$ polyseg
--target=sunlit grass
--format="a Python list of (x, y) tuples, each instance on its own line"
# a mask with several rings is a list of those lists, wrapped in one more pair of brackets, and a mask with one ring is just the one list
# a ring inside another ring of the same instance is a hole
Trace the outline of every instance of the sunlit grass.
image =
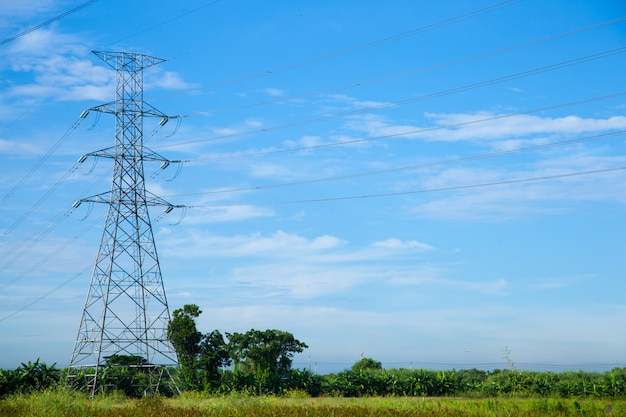
[(332, 397), (320, 398), (253, 396), (237, 394), (225, 396), (208, 396), (197, 393), (187, 393), (175, 398), (160, 398), (128, 399), (118, 395), (101, 396), (89, 401), (86, 395), (62, 389), (58, 389), (30, 395), (18, 395), (0, 401), (0, 416), (5, 417), (172, 417), (268, 417), (272, 416), (299, 417), (352, 417), (369, 416), (392, 417), (433, 417), (464, 416), (468, 417), (525, 416), (626, 416), (626, 400), (595, 399), (591, 400), (559, 399), (507, 399), (503, 398), (485, 399), (390, 397), (350, 398), (338, 398)]

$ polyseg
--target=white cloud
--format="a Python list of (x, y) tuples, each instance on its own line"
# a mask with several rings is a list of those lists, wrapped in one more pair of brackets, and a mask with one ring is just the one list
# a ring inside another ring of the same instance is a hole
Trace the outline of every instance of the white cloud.
[(11, 47), (8, 56), (8, 60), (14, 72), (21, 74), (24, 81), (16, 80), (6, 91), (8, 96), (21, 99), (33, 97), (38, 99), (47, 98), (58, 100), (105, 100), (113, 97), (114, 87), (114, 72), (106, 67), (96, 65), (95, 57), (91, 56), (83, 41), (78, 36), (60, 34), (51, 29), (40, 29), (21, 38)]
[(584, 118), (574, 115), (552, 118), (526, 114), (505, 117), (501, 114), (486, 112), (458, 114), (439, 114), (427, 113), (426, 116), (438, 126), (453, 126), (455, 127), (423, 133), (419, 135), (429, 139), (450, 141), (467, 140), (483, 140), (516, 138), (534, 135), (546, 135), (550, 134), (563, 135), (579, 134), (593, 132), (601, 132), (609, 130), (626, 129), (626, 117), (616, 116), (604, 119), (592, 118)]
[(194, 257), (209, 253), (217, 257), (231, 258), (246, 257), (251, 259), (261, 257), (274, 260), (295, 259), (298, 263), (309, 264), (335, 264), (343, 262), (351, 263), (393, 259), (396, 255), (403, 256), (407, 251), (414, 252), (421, 252), (434, 249), (429, 245), (416, 241), (402, 241), (392, 238), (356, 248), (339, 237), (327, 234), (309, 238), (280, 230), (268, 235), (260, 233), (242, 234), (230, 236), (222, 236), (202, 233), (196, 229), (186, 232), (166, 228), (159, 237), (162, 247), (168, 252), (184, 258)]
[(189, 83), (184, 81), (177, 73), (170, 71), (160, 71), (155, 69), (155, 71), (151, 71), (146, 74), (146, 78), (144, 84), (144, 88), (147, 90), (154, 88), (159, 88), (169, 90), (178, 90), (198, 88), (198, 84)]
[(328, 95), (328, 102), (335, 103), (339, 105), (346, 106), (350, 109), (364, 109), (374, 107), (384, 106), (390, 103), (380, 101), (366, 100), (360, 100), (356, 98), (347, 95), (339, 94)]
[(23, 2), (11, 0), (0, 0), (0, 6), (3, 16), (10, 16), (14, 18), (18, 18), (31, 17), (35, 15), (44, 13), (53, 7), (56, 1), (50, 0), (32, 0), (27, 2)]
[(585, 118), (574, 115), (552, 118), (527, 114), (511, 115), (485, 111), (470, 113), (425, 113), (426, 117), (432, 124), (410, 125), (394, 123), (384, 116), (370, 114), (356, 115), (349, 118), (344, 124), (345, 128), (366, 135), (366, 138), (389, 137), (401, 137), (411, 139), (420, 139), (445, 142), (470, 141), (487, 144), (500, 150), (506, 150), (521, 146), (529, 146), (543, 144), (561, 137), (568, 137), (579, 134), (587, 134), (626, 129), (626, 116), (616, 116), (605, 118)]
[(205, 223), (210, 223), (230, 221), (240, 221), (260, 217), (270, 217), (275, 214), (274, 210), (267, 208), (250, 205), (242, 205), (240, 206), (217, 207), (204, 209), (202, 214), (193, 217), (191, 222), (192, 224)]
[[(7, 55), (7, 61), (14, 72), (21, 75), (24, 80), (14, 81), (6, 90), (8, 96), (22, 99), (30, 97), (72, 101), (90, 100), (109, 101), (113, 99), (115, 88), (115, 70), (102, 62), (89, 51), (84, 38), (79, 35), (69, 35), (57, 32), (54, 28), (42, 28), (18, 39), (12, 44)], [(144, 86), (146, 90), (154, 87), (166, 89), (187, 89), (194, 86), (183, 81), (176, 72), (157, 70), (148, 73)]]
[(320, 136), (314, 135), (306, 135), (296, 140), (288, 140), (284, 141), (284, 145), (291, 147), (312, 147), (321, 145), (325, 143)]
[(424, 251), (433, 249), (433, 247), (427, 244), (413, 240), (407, 241), (403, 241), (399, 239), (395, 238), (388, 238), (387, 240), (374, 242), (370, 245), (377, 248), (396, 249), (408, 249), (420, 251)]
[[(220, 264), (228, 259), (236, 259), (237, 266), (219, 272), (219, 287), (236, 288), (240, 303), (243, 299), (263, 297), (269, 300), (277, 297), (284, 300), (304, 298), (315, 298), (331, 294), (344, 294), (347, 289), (363, 287), (375, 293), (377, 288), (386, 293), (390, 287), (421, 287), (422, 291), (435, 292), (452, 290), (492, 296), (503, 296), (508, 284), (504, 279), (492, 281), (446, 279), (444, 268), (430, 265), (413, 254), (433, 250), (432, 246), (413, 240), (403, 241), (392, 238), (374, 242), (363, 246), (356, 246), (333, 235), (322, 235), (311, 238), (279, 230), (269, 235), (258, 233), (243, 235), (223, 236), (207, 234), (195, 231), (178, 235), (171, 231), (159, 236), (160, 248), (170, 262), (185, 264), (186, 269), (195, 265), (202, 270), (210, 270), (209, 265)], [(178, 282), (181, 292), (189, 291), (183, 282)], [(207, 282), (215, 282), (210, 277), (215, 273), (211, 273)], [(202, 290), (196, 286), (199, 295)], [(204, 263), (198, 259), (208, 259)], [(412, 253), (408, 259), (406, 253)], [(185, 259), (193, 260), (190, 264)]]
[(266, 88), (262, 90), (264, 93), (272, 97), (283, 97), (286, 95), (286, 91), (282, 89), (274, 88)]
[(28, 143), (21, 143), (0, 139), (0, 153), (5, 154), (38, 154), (42, 153), (42, 149), (38, 147)]
[(317, 237), (313, 239), (309, 239), (296, 235), (287, 233), (279, 230), (272, 235), (265, 237), (258, 233), (253, 235), (251, 239), (242, 240), (239, 236), (238, 248), (234, 248), (239, 256), (246, 255), (250, 255), (257, 256), (262, 254), (266, 255), (270, 254), (276, 257), (292, 256), (296, 253), (300, 253), (304, 252), (313, 253), (335, 247), (341, 244), (341, 240), (335, 237), (326, 235)]

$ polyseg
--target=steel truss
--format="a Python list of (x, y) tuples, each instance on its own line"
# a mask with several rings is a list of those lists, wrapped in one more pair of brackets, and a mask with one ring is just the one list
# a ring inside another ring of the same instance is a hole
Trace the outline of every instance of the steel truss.
[(87, 155), (112, 159), (114, 164), (111, 191), (84, 199), (76, 203), (87, 202), (107, 203), (109, 207), (95, 264), (69, 368), (68, 381), (70, 385), (87, 391), (91, 396), (114, 389), (121, 389), (135, 395), (154, 395), (165, 391), (174, 392), (178, 390), (175, 376), (178, 366), (176, 353), (166, 336), (170, 316), (148, 209), (149, 206), (165, 206), (169, 212), (174, 206), (146, 191), (143, 163), (153, 161), (160, 162), (165, 166), (172, 162), (143, 147), (143, 117), (160, 117), (164, 123), (170, 118), (143, 101), (143, 69), (162, 63), (162, 59), (134, 53), (93, 51), (96, 55), (116, 71), (116, 98), (114, 102), (95, 107), (88, 110), (115, 115), (115, 146)]

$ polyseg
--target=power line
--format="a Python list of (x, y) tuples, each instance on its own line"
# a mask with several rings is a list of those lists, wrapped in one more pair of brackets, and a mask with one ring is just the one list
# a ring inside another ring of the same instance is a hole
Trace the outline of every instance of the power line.
[(341, 180), (367, 176), (371, 176), (432, 167), (485, 159), (550, 148), (603, 139), (626, 134), (626, 129), (614, 132), (606, 133), (569, 140), (502, 151), (468, 156), (432, 162), (424, 163), (373, 171), (314, 179), (285, 183), (264, 185), (230, 189), (225, 189), (192, 193), (169, 195), (164, 197), (170, 198), (174, 197), (217, 194), (236, 192), (255, 191), (273, 188), (278, 188), (309, 184), (323, 182)]
[(82, 117), (79, 117), (72, 125), (57, 141), (48, 151), (45, 155), (41, 157), (38, 161), (0, 200), (0, 207), (39, 169), (48, 159), (61, 145), (67, 138), (81, 123), (83, 119)]
[[(30, 238), (21, 240), (19, 244), (13, 245), (3, 253), (3, 258), (6, 258), (16, 252), (16, 254), (0, 268), (0, 274), (4, 272), (8, 267), (12, 265), (25, 255), (31, 249), (51, 232), (64, 220), (72, 214), (74, 207), (72, 206), (68, 206), (60, 211), (50, 220), (34, 234)], [(82, 196), (102, 182), (102, 180), (110, 173), (106, 172), (99, 179), (84, 190), (80, 195)], [(11, 231), (17, 226), (18, 222), (17, 222), (6, 231), (3, 237)], [(25, 216), (19, 219), (19, 223), (21, 223)], [(30, 214), (34, 209), (29, 210)], [(79, 200), (76, 197), (74, 201)]]
[(50, 19), (46, 21), (28, 29), (4, 40), (0, 41), (0, 47), (6, 44), (16, 40), (30, 33), (48, 25), (80, 10), (96, 2), (98, 0), (90, 0), (72, 9)]
[(164, 21), (155, 25), (149, 27), (145, 29), (124, 37), (108, 44), (110, 46), (126, 40), (130, 39), (139, 35), (147, 32), (175, 21), (194, 13), (200, 10), (210, 6), (219, 2), (219, 0), (215, 0), (208, 3), (172, 18)]
[[(626, 167), (617, 167), (597, 170), (569, 173), (538, 177), (510, 180), (505, 181), (430, 189), (391, 193), (338, 197), (302, 200), (286, 201), (271, 203), (263, 203), (261, 204), (282, 205), (287, 204), (308, 203), (354, 199), (359, 199), (413, 194), (474, 188), (501, 185), (554, 179), (577, 176), (588, 175), (617, 171), (626, 169)], [(13, 284), (41, 266), (63, 251), (81, 236), (93, 228), (93, 226), (100, 222), (99, 218), (91, 224), (48, 255), (9, 282), (4, 285), (0, 290), (1, 291)], [(21, 308), (10, 314), (0, 319), (0, 322), (4, 321), (23, 311), (52, 294), (83, 274), (83, 271), (65, 281), (50, 291)], [(254, 203), (241, 203), (239, 204), (225, 204), (198, 206), (188, 206), (184, 208), (207, 208), (237, 206), (246, 206)], [(533, 148), (543, 148), (560, 145), (564, 143), (574, 143), (582, 141), (584, 139), (579, 139), (555, 144), (541, 145)], [(625, 132), (617, 132), (613, 134), (599, 135), (585, 139), (596, 139), (602, 137), (622, 134)], [(176, 196), (187, 195), (194, 195), (192, 194), (181, 194)], [(439, 163), (446, 163), (446, 161), (442, 161)]]
[(412, 130), (385, 135), (376, 136), (329, 143), (292, 148), (253, 152), (228, 155), (222, 155), (214, 157), (196, 158), (195, 161), (202, 160), (215, 160), (264, 155), (282, 153), (303, 151), (324, 148), (349, 145), (383, 139), (387, 139), (392, 138), (430, 132), (439, 130), (455, 128), (513, 117), (528, 114), (536, 113), (554, 109), (577, 105), (614, 98), (626, 95), (626, 91), (617, 93), (559, 104), (523, 111), (494, 116), (462, 122)]
[(31, 208), (23, 212), (21, 216), (10, 225), (0, 236), (0, 241), (2, 240), (11, 232), (18, 226), (29, 216), (53, 193), (77, 170), (81, 163), (77, 163), (69, 170), (50, 188), (37, 200)]
[(559, 174), (517, 179), (475, 184), (464, 185), (427, 189), (385, 193), (332, 197), (271, 202), (232, 203), (224, 204), (214, 204), (198, 206), (186, 206), (189, 208), (206, 208), (231, 207), (257, 205), (281, 205), (311, 203), (325, 202), (362, 199), (387, 197), (425, 193), (460, 190), (487, 187), (548, 180), (571, 177), (589, 175), (619, 171), (626, 169), (626, 167), (617, 167), (595, 170), (574, 172)]
[(387, 37), (376, 40), (316, 57), (250, 74), (203, 86), (182, 90), (176, 93), (164, 96), (155, 97), (158, 98), (171, 97), (171, 96), (235, 83), (247, 80), (261, 77), (326, 60), (366, 49), (411, 36), (451, 24), (456, 23), (518, 3), (524, 0), (507, 0), (496, 4), (478, 9), (450, 18)]
[(626, 17), (619, 18), (596, 24), (540, 39), (523, 43), (508, 47), (446, 62), (401, 73), (393, 74), (377, 78), (305, 93), (242, 105), (216, 109), (190, 115), (189, 116), (206, 113), (213, 114), (226, 111), (236, 110), (289, 101), (348, 89), (360, 87), (385, 81), (400, 78), (451, 66), (484, 58), (540, 44), (589, 31), (625, 21)]
[[(20, 251), (0, 268), (0, 274), (2, 273), (26, 254), (38, 243), (66, 218), (70, 216), (75, 208), (73, 205), (62, 210), (54, 217), (35, 235), (14, 247), (3, 255), (9, 255), (18, 250)], [(91, 229), (97, 223), (101, 221), (102, 217), (100, 217), (93, 223), (92, 223), (81, 232), (63, 244), (52, 252), (52, 254), (44, 258), (38, 263), (7, 282), (0, 287), (0, 292), (24, 278), (58, 254), (81, 236)], [(84, 190), (81, 194), (85, 194), (90, 190), (96, 187), (110, 172), (105, 172), (99, 179)], [(152, 175), (151, 178), (157, 177)]]
[(44, 294), (38, 297), (32, 301), (20, 308), (5, 316), (0, 318), (0, 322), (3, 322), (7, 320), (37, 304), (65, 286), (76, 279), (83, 275), (88, 271), (91, 266), (89, 266), (78, 273), (72, 276), (63, 282)]
[(100, 217), (77, 233), (71, 238), (51, 252), (46, 256), (40, 259), (35, 263), (1, 287), (0, 290), (1, 291), (8, 287), (43, 265), (51, 259), (55, 257), (77, 240), (83, 235), (94, 228), (94, 227), (103, 220)]
[[(78, 170), (80, 166), (86, 159), (88, 155), (84, 155), (53, 185), (27, 210), (10, 226), (0, 234), (0, 242), (22, 223), (73, 174)], [(37, 163), (13, 188), (2, 201), (6, 200), (9, 197), (29, 178), (33, 175), (60, 145), (67, 136), (80, 125), (82, 121), (88, 115), (87, 111), (84, 111), (79, 119), (74, 124), (48, 152), (44, 157), (40, 159)], [(34, 238), (31, 246), (43, 238), (46, 234), (66, 217), (71, 213), (71, 208), (63, 212), (58, 214), (49, 226), (42, 231), (38, 237)], [(98, 181), (90, 186), (85, 190), (85, 194), (103, 180), (103, 175)], [(0, 269), (1, 274), (7, 266), (15, 261), (26, 252), (23, 252), (15, 258), (11, 262)], [(156, 134), (161, 126), (160, 124), (147, 136), (150, 137)], [(157, 174), (155, 173), (150, 179), (154, 178)], [(157, 172), (161, 172), (160, 168)]]
[(573, 59), (517, 73), (470, 84), (424, 95), (386, 103), (350, 111), (306, 120), (298, 121), (282, 125), (223, 135), (207, 138), (154, 146), (155, 149), (160, 148), (173, 147), (206, 142), (211, 141), (279, 130), (315, 123), (342, 118), (370, 111), (380, 110), (399, 106), (466, 91), (520, 78), (526, 77), (560, 69), (626, 52), (626, 46), (623, 46)]

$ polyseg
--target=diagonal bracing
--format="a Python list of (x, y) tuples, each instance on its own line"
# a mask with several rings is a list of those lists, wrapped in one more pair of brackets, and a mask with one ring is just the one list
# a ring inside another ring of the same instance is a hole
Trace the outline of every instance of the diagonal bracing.
[(174, 206), (146, 191), (143, 161), (156, 161), (167, 164), (172, 162), (143, 147), (143, 117), (159, 117), (166, 121), (169, 117), (143, 102), (143, 69), (161, 63), (161, 59), (133, 53), (117, 52), (93, 52), (116, 71), (116, 101), (89, 109), (115, 115), (115, 146), (87, 155), (111, 158), (114, 164), (112, 183), (110, 191), (81, 200), (75, 206), (83, 202), (107, 203), (109, 207), (68, 373), (68, 381), (70, 385), (87, 391), (92, 397), (97, 393), (119, 388), (133, 395), (154, 395), (160, 392), (177, 392), (177, 385), (172, 376), (178, 365), (175, 351), (167, 338), (167, 328), (170, 316), (148, 209), (149, 206), (166, 206), (169, 211)]

